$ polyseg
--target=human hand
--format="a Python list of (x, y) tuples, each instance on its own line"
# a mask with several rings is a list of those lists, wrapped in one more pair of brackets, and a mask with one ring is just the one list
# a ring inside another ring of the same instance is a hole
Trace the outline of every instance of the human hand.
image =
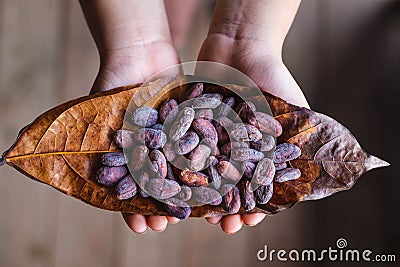
[[(297, 10), (299, 1), (287, 0), (241, 1), (218, 0), (208, 36), (204, 42), (197, 60), (218, 62), (228, 65), (244, 73), (262, 90), (282, 98), (291, 103), (300, 106), (308, 107), (308, 104), (300, 88), (282, 61), (281, 53), (284, 39)], [(253, 227), (262, 221), (266, 215), (261, 213), (239, 215), (231, 215), (206, 218), (210, 224), (220, 224), (223, 231), (231, 234), (241, 230), (243, 223)]]

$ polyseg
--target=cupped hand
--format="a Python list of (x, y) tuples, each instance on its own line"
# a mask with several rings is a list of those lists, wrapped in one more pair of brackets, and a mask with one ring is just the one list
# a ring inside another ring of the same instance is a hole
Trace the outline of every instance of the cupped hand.
[[(245, 74), (262, 90), (277, 96), (293, 104), (300, 106), (308, 107), (307, 101), (298, 85), (284, 64), (281, 58), (280, 52), (273, 49), (269, 49), (269, 44), (261, 41), (253, 40), (248, 41), (244, 40), (236, 40), (220, 34), (213, 35), (211, 34), (206, 39), (201, 48), (198, 59), (202, 61), (211, 61), (225, 64), (237, 69)], [(242, 228), (243, 223), (250, 226), (255, 226), (264, 219), (266, 215), (261, 213), (252, 213), (254, 214), (235, 215), (231, 215), (206, 218), (210, 224), (219, 224), (224, 232), (231, 234), (235, 233)]]

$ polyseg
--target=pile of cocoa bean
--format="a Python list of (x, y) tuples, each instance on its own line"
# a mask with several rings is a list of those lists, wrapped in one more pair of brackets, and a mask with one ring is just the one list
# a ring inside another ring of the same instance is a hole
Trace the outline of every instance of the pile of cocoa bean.
[(113, 139), (114, 143), (125, 151), (105, 153), (101, 158), (102, 167), (98, 170), (96, 178), (99, 183), (106, 186), (114, 186), (117, 199), (124, 200), (139, 195), (143, 198), (151, 197), (164, 203), (166, 211), (172, 216), (183, 219), (190, 215), (192, 205), (220, 205), (229, 214), (237, 213), (242, 206), (245, 211), (253, 210), (257, 204), (266, 204), (272, 197), (274, 184), (296, 179), (301, 176), (300, 170), (290, 167), (289, 161), (298, 158), (301, 154), (301, 148), (289, 143), (276, 144), (276, 139), (282, 132), (282, 127), (272, 116), (264, 112), (260, 112), (252, 102), (242, 100), (237, 97), (229, 96), (224, 98), (221, 93), (204, 93), (208, 84), (196, 83), (188, 86), (185, 100), (179, 103), (174, 99), (168, 99), (157, 109), (150, 107), (139, 107), (134, 111), (130, 121), (133, 125), (141, 127), (137, 130), (121, 129), (116, 131)]

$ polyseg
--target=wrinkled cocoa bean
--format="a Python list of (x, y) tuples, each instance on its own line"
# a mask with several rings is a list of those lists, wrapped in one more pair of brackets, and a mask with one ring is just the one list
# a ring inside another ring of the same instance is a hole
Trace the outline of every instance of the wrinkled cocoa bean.
[(172, 141), (176, 141), (180, 139), (187, 132), (191, 125), (194, 118), (195, 112), (192, 108), (188, 107), (185, 107), (178, 115), (176, 120), (171, 127), (169, 135)]
[(223, 102), (220, 106), (217, 115), (218, 113), (218, 117), (228, 117), (232, 111), (232, 109), (236, 102), (234, 97), (226, 97)]
[(204, 86), (203, 83), (196, 83), (190, 88), (188, 92), (189, 92), (186, 98), (189, 100), (197, 97), (201, 95), (203, 91)]
[(135, 141), (134, 140), (134, 132), (133, 132), (129, 130), (117, 130), (114, 135), (113, 137), (113, 141), (119, 148), (123, 148), (123, 149), (127, 148), (132, 147)]
[[(240, 208), (241, 204), (241, 202), (239, 190), (237, 186), (233, 186), (232, 189), (222, 196), (222, 208), (227, 212), (230, 214), (233, 214), (238, 212)], [(222, 186), (225, 187), (226, 185)]]
[(161, 151), (157, 150), (152, 150), (149, 155), (150, 163), (151, 170), (161, 178), (165, 178), (167, 175), (167, 163), (166, 159), (164, 155)]
[(233, 164), (228, 161), (222, 161), (217, 164), (217, 169), (218, 171), (224, 178), (237, 182), (241, 179), (242, 175)]
[(286, 168), (276, 172), (274, 179), (275, 182), (284, 182), (297, 179), (301, 176), (301, 172), (299, 169), (295, 168)]
[(217, 168), (218, 161), (214, 156), (210, 156), (207, 163), (208, 165), (207, 172), (208, 172), (211, 182), (216, 190), (219, 190), (221, 186), (221, 176), (218, 171)]
[(195, 120), (196, 118), (200, 118), (210, 121), (214, 120), (213, 119), (213, 111), (210, 109), (201, 109), (197, 111), (195, 115)]
[(221, 117), (214, 121), (214, 123), (213, 123), (217, 133), (218, 139), (218, 143), (220, 146), (230, 141), (229, 135), (227, 131), (228, 127), (232, 125), (233, 123), (229, 118), (225, 117)]
[(202, 139), (208, 138), (216, 144), (218, 143), (218, 137), (217, 132), (215, 128), (212, 123), (208, 120), (200, 118), (195, 118), (193, 121), (192, 125), (194, 129)]
[(235, 140), (240, 141), (251, 141), (255, 142), (262, 139), (262, 135), (260, 131), (254, 126), (249, 124), (238, 123), (234, 123), (229, 129), (230, 136), (234, 138)]
[(143, 168), (143, 167), (146, 162), (148, 155), (149, 150), (148, 149), (145, 145), (139, 145), (135, 147), (134, 147), (131, 155), (129, 167), (131, 171), (137, 171)]
[(255, 142), (250, 142), (250, 147), (257, 150), (264, 152), (269, 151), (274, 148), (275, 144), (275, 140), (273, 136), (268, 135), (264, 135), (261, 140), (259, 140)]
[(197, 188), (193, 188), (193, 199), (198, 202), (200, 203), (213, 205), (217, 205), (221, 204), (222, 200), (222, 198), (219, 192), (212, 188), (206, 187), (195, 187)]
[(277, 171), (282, 170), (286, 168), (287, 168), (287, 163), (285, 162), (283, 163), (274, 163), (275, 167), (276, 172)]
[(102, 185), (111, 186), (115, 185), (119, 180), (126, 176), (128, 172), (126, 167), (124, 166), (114, 166), (116, 167), (103, 166), (98, 169), (96, 176), (97, 181)]
[(181, 189), (180, 193), (177, 196), (177, 198), (183, 201), (189, 201), (187, 200), (191, 199), (192, 195), (192, 190), (190, 189), (191, 188), (185, 185), (183, 185), (182, 184)]
[(247, 178), (247, 179), (251, 179), (253, 176), (254, 172), (256, 168), (256, 164), (255, 164), (252, 162), (247, 161), (243, 161), (241, 167), (242, 173), (243, 171), (243, 176)]
[(135, 140), (136, 140), (141, 143), (146, 145), (148, 147), (153, 149), (157, 149), (162, 148), (165, 144), (167, 140), (167, 138), (164, 132), (160, 130), (156, 130), (151, 128), (142, 128), (135, 132), (134, 134)]
[(101, 159), (101, 163), (106, 166), (122, 166), (127, 164), (127, 162), (125, 156), (123, 152), (109, 152), (111, 153), (106, 153), (102, 154)]
[(301, 155), (301, 151), (299, 147), (295, 145), (288, 143), (284, 143), (277, 145), (275, 150), (274, 153), (274, 157), (273, 159), (274, 163), (283, 163), (297, 158)]
[(217, 93), (212, 93), (214, 94), (203, 94), (193, 100), (192, 107), (196, 109), (213, 109), (218, 107), (221, 103), (222, 99), (222, 95)]
[(183, 201), (176, 198), (171, 198), (167, 200), (166, 200), (164, 205), (167, 212), (172, 216), (182, 220), (183, 219), (185, 219), (190, 216), (191, 212), (191, 209), (189, 205)]
[(253, 179), (256, 184), (263, 185), (269, 185), (273, 180), (275, 173), (275, 167), (272, 160), (268, 158), (264, 158), (259, 162), (258, 163), (255, 170), (253, 175)]
[(229, 157), (231, 153), (231, 151), (240, 148), (247, 148), (249, 147), (247, 143), (246, 142), (242, 142), (234, 141), (224, 144), (221, 148), (221, 153), (224, 155)]
[(175, 120), (178, 114), (179, 110), (177, 101), (174, 99), (167, 99), (160, 107), (159, 115), (161, 123), (168, 124), (167, 122), (171, 122)]
[(175, 151), (178, 155), (182, 155), (187, 154), (197, 147), (196, 146), (199, 144), (199, 137), (196, 133), (192, 131), (189, 131), (184, 135), (175, 143), (174, 147)]
[(190, 168), (195, 171), (200, 171), (204, 169), (206, 165), (206, 162), (211, 153), (211, 149), (207, 146), (203, 145), (199, 145), (190, 153), (188, 157), (189, 161), (188, 164), (189, 168)]
[(179, 177), (181, 182), (186, 185), (191, 186), (204, 186), (208, 185), (208, 176), (200, 172), (193, 171), (189, 169), (185, 169), (180, 172), (180, 176)]
[(256, 200), (254, 194), (252, 190), (251, 182), (249, 181), (244, 181), (240, 183), (239, 187), (241, 198), (241, 204), (243, 208), (245, 211), (249, 211), (255, 208), (256, 204)]
[(174, 150), (173, 145), (170, 143), (166, 143), (162, 149), (163, 149), (163, 152), (168, 162), (172, 162), (176, 158), (176, 154)]
[(272, 183), (268, 185), (260, 185), (255, 189), (254, 194), (255, 195), (256, 201), (258, 204), (265, 204), (269, 202), (273, 195), (273, 183)]
[(137, 109), (136, 109), (133, 115), (133, 122), (137, 125), (143, 127), (150, 127), (156, 124), (157, 123), (158, 115), (158, 111), (155, 109), (148, 107), (141, 107)]
[(116, 194), (118, 199), (121, 200), (129, 199), (135, 196), (137, 192), (137, 187), (135, 182), (131, 175), (127, 175), (116, 184), (115, 189)]
[(240, 162), (247, 161), (253, 162), (257, 162), (264, 158), (264, 154), (261, 152), (254, 149), (248, 148), (240, 148), (236, 149), (233, 149), (231, 152), (231, 158), (236, 161)]
[(250, 119), (249, 118), (248, 123), (255, 126), (256, 127), (261, 131), (269, 135), (271, 135), (275, 137), (280, 136), (282, 132), (282, 127), (279, 122), (270, 115), (262, 112), (255, 112), (255, 117), (254, 119)]
[(163, 199), (167, 199), (179, 193), (181, 189), (179, 184), (175, 181), (167, 179), (159, 178), (151, 178), (146, 184), (146, 192), (151, 196), (154, 198), (162, 200)]

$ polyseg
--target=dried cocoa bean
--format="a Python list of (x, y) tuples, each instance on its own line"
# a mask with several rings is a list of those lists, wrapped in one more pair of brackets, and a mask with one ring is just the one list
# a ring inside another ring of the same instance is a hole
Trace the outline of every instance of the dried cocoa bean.
[(165, 124), (169, 124), (168, 123), (164, 123), (167, 121), (167, 117), (168, 118), (168, 122), (171, 122), (175, 120), (178, 114), (179, 110), (177, 101), (174, 99), (168, 99), (160, 106), (159, 117), (160, 117), (160, 121)]
[(301, 151), (299, 147), (295, 145), (288, 143), (284, 143), (277, 145), (275, 150), (274, 153), (274, 157), (273, 159), (274, 163), (283, 163), (297, 158), (301, 155)]
[(178, 181), (178, 179), (177, 179), (173, 170), (173, 168), (170, 163), (167, 162), (167, 176), (166, 178), (171, 180)]
[(254, 194), (255, 195), (256, 201), (258, 204), (265, 204), (269, 202), (273, 195), (273, 183), (272, 183), (268, 185), (260, 185), (255, 189)]
[(101, 158), (101, 162), (103, 165), (110, 166), (122, 166), (127, 164), (127, 161), (123, 152), (109, 152), (111, 153), (106, 153), (102, 154)]
[(221, 148), (221, 153), (224, 155), (229, 157), (231, 153), (232, 149), (244, 148), (248, 148), (249, 146), (246, 142), (242, 142), (235, 141), (224, 144)]
[(174, 147), (175, 151), (178, 155), (182, 155), (190, 153), (192, 150), (196, 148), (196, 147), (199, 143), (199, 137), (196, 133), (192, 131), (189, 131), (181, 137), (175, 144)]
[(233, 110), (232, 109), (235, 104), (236, 101), (234, 97), (226, 97), (223, 102), (220, 106), (217, 115), (218, 113), (218, 117), (228, 117)]
[(215, 158), (219, 161), (229, 161), (229, 157), (224, 155), (220, 155)]
[(261, 131), (269, 135), (271, 135), (275, 137), (280, 136), (282, 132), (282, 127), (279, 122), (270, 115), (262, 112), (255, 112), (255, 117), (254, 119), (250, 119), (249, 118), (248, 123), (255, 126), (256, 127)]
[(181, 189), (180, 193), (177, 196), (177, 198), (183, 201), (189, 201), (187, 200), (191, 199), (192, 195), (192, 190), (190, 189), (191, 188), (185, 185), (183, 185), (182, 184)]
[(195, 171), (200, 171), (204, 169), (206, 165), (206, 162), (209, 157), (211, 153), (211, 149), (207, 146), (203, 145), (199, 145), (189, 154), (188, 158), (189, 160), (188, 164), (189, 168), (190, 168)]
[(145, 198), (149, 197), (149, 195), (146, 191), (146, 184), (149, 180), (150, 179), (148, 173), (146, 172), (142, 172), (139, 176), (136, 181), (138, 186), (139, 194), (140, 192), (141, 197)]
[(217, 169), (218, 171), (224, 178), (237, 182), (241, 179), (242, 175), (233, 164), (228, 161), (222, 161), (217, 164)]
[(243, 161), (241, 167), (242, 173), (243, 171), (243, 176), (247, 178), (247, 179), (251, 179), (253, 176), (254, 172), (256, 168), (256, 164), (255, 164), (252, 162), (247, 161)]
[(173, 145), (170, 143), (166, 143), (163, 148), (163, 152), (168, 162), (172, 162), (176, 158), (176, 154), (174, 150)]
[(221, 117), (214, 121), (214, 126), (216, 130), (218, 138), (218, 144), (221, 145), (222, 145), (229, 142), (230, 140), (229, 135), (227, 131), (228, 127), (232, 125), (233, 123), (229, 118), (225, 117)]
[(301, 176), (301, 172), (299, 169), (295, 168), (286, 168), (276, 172), (274, 179), (275, 182), (284, 182), (297, 179)]
[(130, 160), (129, 167), (131, 171), (137, 171), (143, 168), (143, 167), (146, 162), (148, 155), (149, 150), (148, 149), (145, 145), (139, 145), (135, 147), (134, 147), (132, 151)]
[(277, 171), (282, 170), (286, 168), (287, 168), (287, 163), (285, 162), (283, 163), (274, 163), (275, 167), (276, 172)]
[(190, 206), (186, 203), (176, 198), (171, 198), (166, 200), (164, 205), (167, 212), (172, 216), (182, 220), (183, 219), (185, 219), (190, 216), (191, 212), (191, 210)]
[(160, 130), (156, 130), (151, 128), (142, 128), (135, 132), (134, 134), (135, 140), (136, 140), (141, 143), (146, 145), (148, 147), (153, 149), (157, 149), (162, 148), (165, 144), (167, 140), (167, 138), (164, 132)]
[(200, 118), (195, 118), (193, 121), (192, 125), (194, 129), (202, 139), (208, 138), (216, 144), (218, 143), (218, 137), (217, 132), (215, 128), (212, 123), (208, 120)]
[(151, 170), (159, 176), (157, 177), (164, 178), (167, 176), (167, 163), (166, 159), (164, 155), (161, 151), (157, 150), (152, 150), (149, 155), (150, 163)]
[(134, 132), (133, 132), (129, 130), (117, 130), (114, 134), (113, 138), (113, 142), (120, 148), (124, 148), (123, 149), (132, 147), (134, 143)]
[(259, 162), (258, 163), (253, 175), (253, 179), (256, 184), (263, 185), (269, 185), (273, 180), (275, 173), (275, 167), (272, 160), (268, 158), (264, 158)]
[(219, 149), (216, 143), (214, 143), (211, 139), (207, 138), (203, 139), (200, 142), (201, 145), (205, 145), (209, 147), (211, 151), (210, 150), (210, 154), (214, 156), (218, 156), (220, 153)]
[(117, 166), (111, 167), (107, 166), (103, 166), (98, 169), (96, 176), (97, 181), (102, 185), (111, 186), (115, 185), (119, 180), (126, 176), (128, 172), (126, 167), (124, 166)]
[(250, 142), (250, 147), (257, 150), (264, 152), (269, 151), (274, 148), (275, 144), (275, 139), (273, 136), (267, 135), (263, 135), (262, 139), (255, 142)]
[(162, 200), (163, 199), (167, 199), (179, 193), (181, 189), (179, 184), (175, 181), (167, 179), (159, 178), (151, 178), (146, 184), (146, 192), (154, 198)]
[(200, 118), (210, 121), (214, 120), (213, 119), (213, 111), (210, 109), (201, 109), (197, 111), (195, 115), (195, 120), (196, 118)]
[(204, 86), (203, 87), (203, 83), (195, 83), (189, 90), (189, 92), (186, 98), (189, 100), (195, 98), (196, 98), (202, 94)]
[(180, 172), (180, 176), (179, 177), (181, 182), (186, 185), (191, 186), (204, 186), (208, 185), (208, 176), (200, 172), (189, 170), (191, 169), (185, 169)]
[(257, 162), (264, 158), (264, 154), (261, 152), (257, 150), (249, 148), (240, 148), (236, 149), (233, 149), (231, 152), (231, 158), (236, 161), (240, 162), (247, 161), (253, 162)]
[(185, 107), (178, 115), (176, 120), (173, 124), (170, 130), (170, 134), (169, 135), (172, 141), (176, 141), (180, 139), (187, 132), (191, 125), (194, 118), (195, 112), (192, 108), (188, 107)]
[(193, 100), (192, 107), (196, 109), (213, 109), (218, 107), (221, 103), (222, 99), (222, 95), (217, 93), (212, 93), (214, 94), (203, 94)]
[(249, 211), (255, 208), (256, 204), (256, 200), (254, 194), (252, 190), (251, 182), (249, 181), (244, 181), (240, 183), (239, 187), (241, 198), (241, 204), (243, 208), (245, 211)]
[(136, 109), (133, 115), (133, 122), (137, 125), (143, 127), (150, 127), (156, 124), (157, 123), (158, 115), (158, 111), (155, 109), (148, 107), (141, 107), (137, 109)]
[(129, 199), (135, 196), (137, 192), (137, 187), (135, 182), (131, 175), (127, 175), (116, 184), (115, 189), (116, 194), (118, 199), (121, 200)]
[(251, 141), (255, 142), (262, 139), (262, 135), (260, 131), (254, 126), (249, 124), (239, 123), (234, 123), (229, 129), (231, 138), (232, 137), (238, 141)]
[(248, 122), (254, 120), (255, 118), (256, 107), (255, 107), (254, 103), (250, 102), (242, 102), (237, 108), (237, 115), (239, 119), (243, 122)]
[(208, 164), (208, 168), (207, 169), (211, 182), (216, 190), (219, 190), (221, 186), (221, 177), (217, 169), (218, 160), (213, 156), (210, 156), (207, 163)]
[(198, 202), (200, 203), (213, 205), (217, 205), (221, 204), (222, 200), (222, 198), (219, 192), (212, 188), (206, 187), (195, 187), (197, 188), (193, 188), (193, 199)]
[[(230, 214), (234, 214), (238, 212), (240, 208), (241, 204), (241, 202), (239, 190), (237, 186), (233, 186), (232, 189), (222, 196), (222, 208), (227, 212)], [(223, 186), (223, 187), (224, 188), (226, 185)]]

